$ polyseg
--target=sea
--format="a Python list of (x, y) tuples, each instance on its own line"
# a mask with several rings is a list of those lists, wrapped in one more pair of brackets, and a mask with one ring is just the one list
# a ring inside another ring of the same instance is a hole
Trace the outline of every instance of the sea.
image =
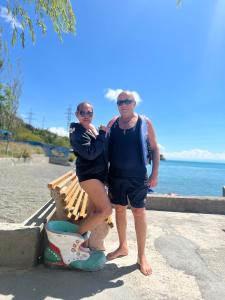
[[(222, 190), (225, 185), (225, 163), (201, 162), (179, 161), (165, 160), (160, 161), (159, 174), (159, 179), (157, 187), (153, 188), (154, 192), (159, 193), (168, 194), (187, 195), (210, 196), (222, 196)], [(148, 172), (150, 170), (148, 166)]]

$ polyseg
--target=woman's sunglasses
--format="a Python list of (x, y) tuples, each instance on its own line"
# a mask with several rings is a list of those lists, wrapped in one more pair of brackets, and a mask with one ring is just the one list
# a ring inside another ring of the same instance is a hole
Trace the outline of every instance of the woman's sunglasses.
[(133, 101), (134, 100), (126, 99), (124, 100), (118, 100), (117, 103), (118, 106), (122, 106), (123, 104), (128, 105), (130, 105)]
[(93, 115), (93, 112), (89, 111), (85, 111), (81, 110), (82, 111), (79, 111), (80, 116), (85, 117), (85, 116), (90, 117), (94, 116)]

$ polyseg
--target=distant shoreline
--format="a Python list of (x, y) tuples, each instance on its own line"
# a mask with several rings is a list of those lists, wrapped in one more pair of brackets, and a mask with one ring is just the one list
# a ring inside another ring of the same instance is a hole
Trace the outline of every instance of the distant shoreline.
[(200, 160), (202, 161), (196, 160), (186, 160), (170, 159), (164, 159), (166, 160), (161, 160), (160, 163), (163, 162), (176, 162), (174, 163), (178, 162), (181, 163), (179, 162), (190, 163), (201, 163), (206, 164), (204, 163), (208, 164), (206, 163), (216, 164), (220, 164), (225, 165), (225, 161), (216, 161)]

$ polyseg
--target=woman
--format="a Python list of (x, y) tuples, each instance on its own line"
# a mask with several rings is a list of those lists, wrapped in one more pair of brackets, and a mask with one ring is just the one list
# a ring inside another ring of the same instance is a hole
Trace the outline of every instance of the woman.
[(77, 123), (71, 123), (70, 128), (70, 142), (76, 156), (77, 156), (76, 163), (76, 172), (80, 185), (88, 194), (93, 213), (89, 215), (79, 228), (79, 233), (83, 234), (88, 231), (91, 231), (104, 221), (112, 212), (111, 205), (106, 192), (104, 184), (107, 174), (107, 164), (104, 153), (105, 135), (105, 127), (100, 125), (99, 134), (96, 129), (92, 124), (93, 112), (93, 106), (87, 102), (83, 102), (78, 105), (75, 114), (79, 122)]

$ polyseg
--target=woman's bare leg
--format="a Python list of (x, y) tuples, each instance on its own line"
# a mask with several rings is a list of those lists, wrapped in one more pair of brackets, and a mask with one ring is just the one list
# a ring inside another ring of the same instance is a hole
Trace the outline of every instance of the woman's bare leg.
[[(80, 221), (79, 225), (81, 228), (81, 225), (85, 222), (86, 222), (87, 219), (95, 213), (96, 209), (94, 204), (91, 200), (89, 196), (89, 200), (87, 204), (87, 214), (86, 218)], [(83, 247), (88, 247), (89, 245), (89, 240), (86, 240), (83, 244), (82, 243)]]
[(104, 186), (102, 182), (96, 179), (89, 179), (91, 180), (82, 181), (80, 184), (81, 186), (88, 195), (90, 200), (93, 204), (94, 208), (95, 209), (93, 213), (89, 213), (89, 215), (85, 220), (80, 226), (79, 229), (79, 233), (82, 234), (88, 231), (91, 231), (100, 224), (110, 215), (111, 215), (112, 211), (111, 205)]

